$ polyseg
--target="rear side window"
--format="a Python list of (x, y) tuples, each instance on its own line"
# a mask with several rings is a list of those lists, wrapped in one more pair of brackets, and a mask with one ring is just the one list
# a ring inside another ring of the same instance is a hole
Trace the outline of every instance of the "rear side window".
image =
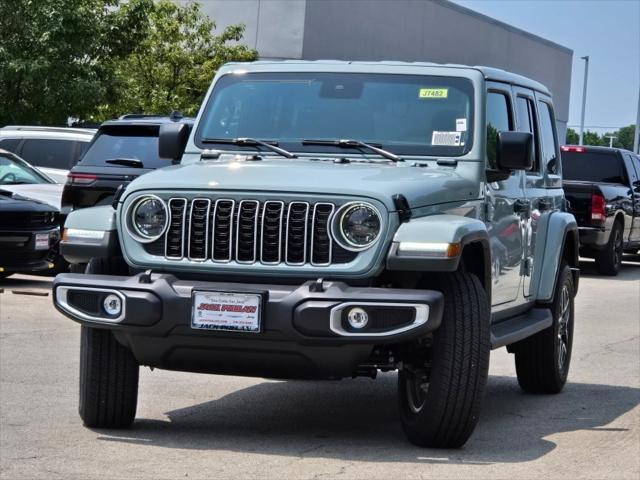
[(559, 161), (558, 163), (556, 146), (557, 146), (555, 123), (553, 112), (549, 104), (539, 101), (538, 104), (538, 109), (540, 117), (540, 134), (542, 142), (542, 162), (545, 168), (548, 173), (558, 173)]
[(595, 152), (591, 151), (577, 152), (566, 152), (562, 151), (563, 178), (567, 180), (585, 181), (599, 183), (624, 183), (619, 156), (612, 152)]
[(19, 155), (33, 166), (68, 170), (72, 168), (75, 162), (76, 141), (70, 140), (44, 139), (26, 139)]
[(2, 149), (15, 153), (17, 150), (17, 148), (20, 143), (21, 139), (17, 138), (18, 139), (0, 139), (0, 149)]
[(487, 124), (487, 157), (490, 168), (496, 168), (496, 158), (497, 136), (498, 132), (511, 130), (513, 123), (511, 119), (508, 97), (504, 93), (492, 92), (487, 93), (487, 110), (486, 114)]
[(140, 160), (145, 168), (159, 168), (170, 165), (170, 161), (158, 157), (158, 126), (146, 126), (137, 128), (112, 128), (101, 130), (79, 163), (84, 166), (100, 166), (117, 167), (118, 165), (107, 163), (107, 160), (124, 159), (135, 159)]
[(522, 132), (530, 132), (534, 137), (534, 163), (532, 169), (526, 173), (535, 174), (539, 172), (539, 162), (538, 153), (539, 147), (538, 136), (536, 130), (535, 109), (533, 101), (529, 97), (518, 96), (516, 100), (516, 109), (518, 121), (518, 130)]

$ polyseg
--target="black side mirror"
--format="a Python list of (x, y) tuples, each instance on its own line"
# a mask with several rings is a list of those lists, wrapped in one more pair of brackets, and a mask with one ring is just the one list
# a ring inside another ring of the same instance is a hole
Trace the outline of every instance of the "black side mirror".
[(189, 126), (184, 123), (172, 123), (161, 124), (159, 131), (159, 141), (158, 146), (159, 154), (160, 158), (171, 159), (174, 163), (180, 160), (184, 152), (190, 131)]
[(532, 134), (527, 132), (501, 131), (498, 135), (496, 153), (496, 162), (499, 170), (531, 170), (533, 163), (533, 146), (534, 142)]
[(533, 166), (533, 135), (527, 132), (498, 132), (498, 144), (496, 150), (496, 162), (499, 170), (530, 170)]

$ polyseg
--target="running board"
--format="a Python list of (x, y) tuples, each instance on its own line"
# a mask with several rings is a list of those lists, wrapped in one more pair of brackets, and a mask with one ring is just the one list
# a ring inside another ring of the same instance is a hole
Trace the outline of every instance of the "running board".
[(553, 322), (553, 318), (551, 310), (547, 308), (533, 308), (525, 313), (512, 318), (501, 321), (491, 326), (491, 344), (493, 350), (519, 341), (552, 326)]

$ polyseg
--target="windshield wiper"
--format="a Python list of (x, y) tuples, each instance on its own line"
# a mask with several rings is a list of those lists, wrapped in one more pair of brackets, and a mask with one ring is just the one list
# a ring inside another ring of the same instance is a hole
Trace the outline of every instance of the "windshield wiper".
[(335, 146), (343, 148), (365, 148), (374, 152), (394, 162), (405, 161), (402, 158), (373, 144), (363, 142), (358, 140), (352, 139), (324, 140), (307, 139), (302, 141), (302, 145), (324, 145)]
[(115, 158), (106, 160), (106, 163), (127, 166), (137, 168), (144, 168), (144, 165), (142, 161), (136, 158)]
[(220, 138), (204, 138), (200, 141), (204, 143), (215, 143), (239, 145), (261, 146), (270, 150), (282, 156), (291, 159), (298, 157), (294, 154), (277, 146), (277, 142), (273, 141), (269, 142), (251, 138), (234, 138), (230, 139)]

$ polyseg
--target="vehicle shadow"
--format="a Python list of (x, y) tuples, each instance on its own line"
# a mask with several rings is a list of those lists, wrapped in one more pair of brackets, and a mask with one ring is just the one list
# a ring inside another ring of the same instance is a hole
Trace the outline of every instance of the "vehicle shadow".
[(461, 450), (433, 450), (418, 448), (406, 442), (400, 427), (396, 402), (396, 374), (384, 374), (375, 381), (363, 379), (330, 383), (297, 381), (261, 383), (232, 393), (220, 399), (168, 412), (168, 421), (138, 419), (130, 431), (97, 431), (99, 440), (181, 449), (217, 450), (297, 457), (330, 458), (348, 461), (480, 464), (526, 462), (542, 457), (557, 446), (548, 436), (558, 433), (582, 430), (627, 431), (622, 428), (605, 427), (640, 403), (640, 389), (605, 385), (569, 383), (562, 394), (550, 396), (527, 395), (522, 393), (513, 377), (490, 376), (480, 424), (467, 445)]
[(605, 276), (598, 273), (595, 267), (595, 260), (580, 257), (580, 265), (579, 263), (581, 277), (588, 278), (601, 278), (606, 280), (639, 281), (640, 279), (640, 255), (634, 255), (624, 254), (623, 260), (619, 274), (616, 276)]

